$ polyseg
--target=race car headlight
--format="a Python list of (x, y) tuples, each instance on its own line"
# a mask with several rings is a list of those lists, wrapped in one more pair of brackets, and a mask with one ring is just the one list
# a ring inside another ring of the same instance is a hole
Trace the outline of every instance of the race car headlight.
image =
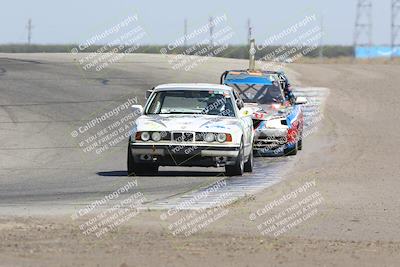
[(148, 141), (150, 138), (150, 134), (147, 132), (142, 132), (141, 135), (141, 139), (144, 141)]
[(205, 136), (205, 141), (209, 142), (213, 142), (215, 139), (215, 134), (211, 133), (207, 133)]
[(225, 142), (227, 139), (226, 134), (222, 133), (218, 133), (216, 136), (216, 140), (221, 143)]
[(151, 138), (152, 140), (157, 142), (161, 140), (161, 134), (158, 132), (154, 132), (151, 134)]

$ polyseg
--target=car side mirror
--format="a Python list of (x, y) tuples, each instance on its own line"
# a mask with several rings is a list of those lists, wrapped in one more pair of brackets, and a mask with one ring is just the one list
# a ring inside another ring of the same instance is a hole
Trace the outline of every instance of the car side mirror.
[(153, 90), (147, 90), (145, 94), (145, 98), (148, 99), (153, 92)]
[(137, 115), (141, 115), (143, 114), (143, 110), (144, 110), (142, 105), (132, 105), (131, 108), (134, 114)]
[(308, 101), (307, 100), (305, 97), (297, 97), (295, 101), (295, 104), (298, 105), (303, 104), (307, 104)]

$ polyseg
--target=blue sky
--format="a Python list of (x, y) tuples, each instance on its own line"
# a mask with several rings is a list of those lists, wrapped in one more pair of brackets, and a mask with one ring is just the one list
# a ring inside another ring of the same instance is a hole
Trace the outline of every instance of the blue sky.
[[(147, 36), (144, 42), (154, 44), (166, 44), (182, 35), (184, 18), (188, 18), (189, 31), (206, 23), (210, 15), (217, 16), (226, 14), (228, 18), (228, 24), (235, 30), (235, 35), (229, 42), (237, 44), (246, 42), (246, 21), (250, 17), (254, 28), (253, 35), (257, 40), (263, 40), (272, 34), (277, 33), (308, 15), (316, 14), (319, 20), (323, 15), (324, 25), (324, 44), (352, 44), (355, 15), (356, 0), (320, 0), (240, 1), (214, 0), (190, 1), (177, 0), (161, 1), (148, 1), (114, 0), (115, 1), (93, 0), (80, 1), (76, 0), (63, 1), (51, 0), (17, 0), (3, 1), (0, 11), (0, 43), (26, 43), (27, 35), (26, 24), (30, 17), (34, 26), (32, 38), (33, 43), (49, 44), (72, 43), (79, 43), (102, 31), (114, 25), (131, 14), (138, 14), (139, 22), (146, 30)], [(387, 44), (390, 40), (390, 0), (374, 0), (373, 21), (373, 43), (378, 44)]]

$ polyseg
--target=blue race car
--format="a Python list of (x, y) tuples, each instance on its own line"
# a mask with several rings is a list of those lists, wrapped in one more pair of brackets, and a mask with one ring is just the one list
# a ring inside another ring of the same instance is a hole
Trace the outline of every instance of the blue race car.
[(308, 101), (303, 97), (296, 98), (293, 93), (289, 82), (286, 76), (283, 72), (252, 70), (230, 70), (224, 72), (221, 76), (220, 83), (233, 87), (237, 95), (238, 102), (243, 100), (244, 106), (251, 109), (254, 129), (255, 132), (254, 151), (261, 155), (272, 154), (296, 155), (298, 150), (302, 150), (302, 139), (304, 120), (301, 104), (305, 104)]

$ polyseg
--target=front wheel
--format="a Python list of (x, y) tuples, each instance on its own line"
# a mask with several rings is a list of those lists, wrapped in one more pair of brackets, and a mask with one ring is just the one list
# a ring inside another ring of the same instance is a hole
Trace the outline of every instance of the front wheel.
[(134, 176), (135, 173), (133, 172), (135, 171), (134, 164), (134, 158), (132, 154), (131, 148), (130, 141), (129, 142), (127, 154), (127, 168), (128, 176)]
[(285, 147), (284, 152), (285, 156), (292, 156), (297, 154), (298, 150), (298, 146), (297, 142), (295, 142), (293, 147), (288, 148), (286, 144), (286, 149)]
[(244, 171), (247, 172), (252, 172), (254, 167), (254, 162), (253, 151), (253, 147), (252, 150), (251, 150), (247, 161), (244, 166)]
[(158, 173), (158, 168), (159, 166), (153, 163), (141, 163), (135, 162), (135, 158), (132, 154), (130, 142), (128, 146), (127, 161), (127, 166), (128, 176), (142, 175), (145, 176), (150, 175), (154, 175)]
[(227, 176), (239, 176), (243, 175), (244, 171), (244, 164), (245, 166), (244, 157), (244, 151), (243, 142), (242, 140), (240, 147), (238, 156), (234, 165), (231, 165), (225, 166), (225, 172)]
[(158, 168), (159, 166), (153, 163), (139, 163), (141, 164), (136, 163), (136, 167), (135, 168), (134, 173), (139, 176), (147, 176), (156, 175), (158, 172)]

